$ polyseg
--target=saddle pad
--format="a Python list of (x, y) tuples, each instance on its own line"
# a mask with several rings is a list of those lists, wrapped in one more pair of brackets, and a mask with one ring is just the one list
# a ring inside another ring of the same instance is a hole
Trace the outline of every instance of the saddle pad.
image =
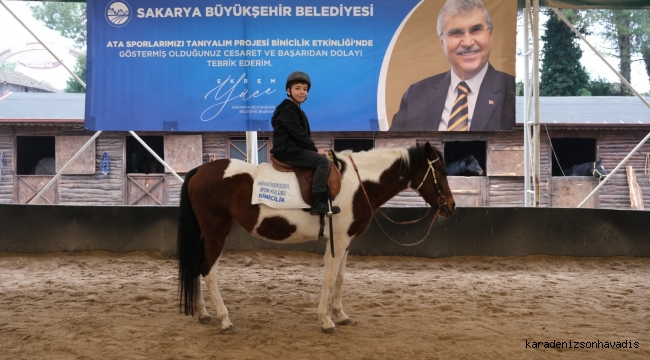
[(281, 172), (274, 170), (271, 164), (267, 163), (258, 164), (257, 172), (254, 179), (251, 204), (263, 204), (275, 209), (299, 209), (310, 208), (310, 206), (303, 200), (295, 173), (291, 172)]

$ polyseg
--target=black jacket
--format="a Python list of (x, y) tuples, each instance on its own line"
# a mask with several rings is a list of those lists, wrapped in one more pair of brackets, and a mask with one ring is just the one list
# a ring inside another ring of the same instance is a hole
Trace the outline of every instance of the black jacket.
[(310, 128), (308, 120), (304, 112), (295, 103), (286, 98), (276, 109), (272, 118), (273, 134), (273, 147), (270, 152), (280, 160), (291, 160), (300, 159), (302, 149), (310, 150), (316, 152), (318, 151), (313, 141), (310, 136)]

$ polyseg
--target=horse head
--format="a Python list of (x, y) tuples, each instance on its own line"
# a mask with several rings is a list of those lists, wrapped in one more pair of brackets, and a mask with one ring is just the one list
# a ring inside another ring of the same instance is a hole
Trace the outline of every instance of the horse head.
[(602, 158), (599, 158), (598, 160), (593, 163), (593, 166), (592, 175), (599, 181), (603, 180), (608, 174), (602, 164)]
[(484, 171), (483, 170), (478, 162), (479, 161), (472, 156), (474, 155), (470, 155), (469, 157), (465, 159), (466, 170), (470, 172), (474, 175), (478, 175), (480, 176), (484, 175)]
[(439, 210), (442, 217), (448, 217), (452, 215), (455, 208), (455, 204), (452, 193), (447, 180), (447, 174), (442, 153), (438, 150), (434, 148), (427, 142), (425, 145), (417, 148), (419, 154), (424, 156), (424, 161), (417, 161), (412, 164), (417, 167), (414, 175), (412, 184), (419, 184), (415, 189), (432, 208)]

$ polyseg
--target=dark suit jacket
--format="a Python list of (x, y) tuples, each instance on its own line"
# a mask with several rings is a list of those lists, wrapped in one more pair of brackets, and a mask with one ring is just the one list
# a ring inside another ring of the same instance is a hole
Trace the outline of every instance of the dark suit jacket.
[[(394, 116), (389, 131), (434, 131), (438, 130), (448, 91), (451, 81), (451, 73), (449, 71), (425, 79), (411, 85), (402, 98), (398, 112)], [(496, 70), (489, 64), (476, 101), (469, 131), (513, 130), (515, 126), (515, 77)]]

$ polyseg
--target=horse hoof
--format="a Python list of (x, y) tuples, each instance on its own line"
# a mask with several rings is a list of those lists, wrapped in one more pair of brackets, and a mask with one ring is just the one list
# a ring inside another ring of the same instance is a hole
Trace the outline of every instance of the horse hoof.
[(346, 319), (341, 321), (335, 324), (343, 326), (348, 325), (353, 325), (357, 322), (349, 318)]
[(202, 324), (209, 324), (211, 321), (211, 317), (209, 316), (205, 316), (207, 317), (199, 317), (199, 322)]
[(322, 329), (323, 333), (330, 334), (338, 333), (339, 329), (335, 327), (330, 327), (332, 328), (324, 328)]
[(237, 331), (233, 325), (232, 325), (225, 329), (223, 329), (221, 330), (221, 334), (230, 335), (236, 334), (237, 332)]

